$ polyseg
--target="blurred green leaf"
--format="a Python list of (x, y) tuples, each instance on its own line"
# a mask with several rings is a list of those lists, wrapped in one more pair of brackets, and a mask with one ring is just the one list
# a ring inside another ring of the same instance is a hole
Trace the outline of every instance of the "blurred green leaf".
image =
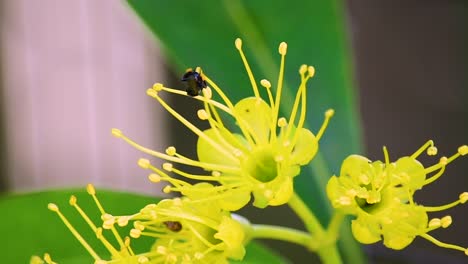
[[(95, 235), (76, 211), (68, 203), (69, 199), (72, 194), (76, 195), (80, 206), (96, 224), (100, 222), (100, 214), (91, 197), (84, 190), (59, 190), (0, 197), (0, 212), (2, 212), (2, 218), (0, 227), (2, 255), (2, 263), (28, 263), (32, 255), (37, 255), (42, 257), (45, 252), (49, 253), (55, 262), (67, 264), (74, 264), (93, 263), (92, 259), (81, 245), (66, 228), (57, 215), (47, 209), (47, 204), (51, 202), (56, 203), (63, 213), (80, 233), (93, 247), (100, 256), (107, 256), (107, 252), (97, 240)], [(115, 215), (121, 215), (134, 213), (148, 204), (158, 202), (158, 198), (150, 197), (127, 193), (98, 190), (98, 197), (105, 210)], [(244, 261), (235, 263), (286, 263), (281, 258), (264, 247), (252, 242), (247, 248), (247, 254)], [(134, 249), (149, 248), (154, 240), (147, 237), (143, 237), (131, 242)], [(111, 234), (106, 229), (103, 234), (115, 245)], [(128, 234), (129, 229), (123, 229), (119, 234)]]
[[(310, 82), (308, 96), (308, 127), (317, 132), (323, 119), (323, 113), (329, 108), (335, 109), (336, 113), (321, 142), (320, 152), (310, 165), (295, 182), (295, 188), (308, 205), (319, 215), (322, 222), (326, 223), (330, 215), (330, 207), (325, 195), (325, 186), (328, 179), (333, 173), (338, 173), (341, 162), (349, 154), (361, 152), (360, 128), (353, 82), (349, 46), (345, 29), (344, 1), (334, 0), (312, 1), (277, 1), (273, 2), (257, 1), (217, 1), (213, 0), (193, 1), (128, 0), (130, 5), (154, 34), (158, 37), (170, 59), (175, 63), (178, 71), (183, 72), (186, 68), (200, 66), (234, 101), (252, 94), (249, 81), (239, 56), (234, 47), (235, 37), (243, 38), (243, 46), (257, 81), (264, 78), (269, 79), (274, 88), (276, 84), (280, 57), (277, 50), (278, 44), (282, 41), (288, 42), (288, 54), (286, 62), (285, 89), (282, 99), (283, 114), (288, 116), (299, 82), (298, 69), (301, 64), (313, 65), (317, 69), (316, 77)], [(341, 235), (342, 248), (346, 263), (364, 263), (363, 257), (359, 248), (350, 233), (348, 227)]]

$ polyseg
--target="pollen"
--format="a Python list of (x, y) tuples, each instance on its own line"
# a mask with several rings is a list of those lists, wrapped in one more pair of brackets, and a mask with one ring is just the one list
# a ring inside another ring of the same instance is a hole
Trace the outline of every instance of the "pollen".
[(279, 54), (284, 55), (282, 56), (286, 55), (287, 51), (287, 43), (285, 42), (281, 42), (279, 46)]
[(156, 83), (152, 86), (152, 90), (153, 89), (158, 92), (158, 91), (162, 91), (163, 89), (163, 85), (160, 83)]

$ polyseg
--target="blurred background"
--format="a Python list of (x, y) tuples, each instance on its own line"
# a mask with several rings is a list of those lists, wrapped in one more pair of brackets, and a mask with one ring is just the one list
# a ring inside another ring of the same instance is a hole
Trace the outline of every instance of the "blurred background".
[[(0, 2), (0, 187), (3, 192), (19, 192), (85, 185), (89, 181), (100, 187), (158, 195), (160, 187), (148, 184), (145, 172), (135, 164), (142, 154), (110, 135), (110, 129), (116, 127), (145, 146), (162, 151), (169, 145), (175, 145), (189, 155), (195, 155), (195, 137), (166, 113), (144, 91), (155, 82), (167, 83), (174, 87), (182, 87), (178, 80), (181, 70), (172, 62), (178, 58), (154, 37), (125, 2), (109, 0), (101, 1), (8, 0)], [(468, 1), (338, 1), (346, 47), (350, 55), (352, 80), (364, 153), (371, 159), (383, 159), (382, 146), (386, 145), (392, 158), (411, 154), (430, 138), (435, 141), (441, 155), (452, 155), (460, 145), (468, 143), (468, 61)], [(374, 263), (420, 263), (461, 263), (466, 260), (460, 253), (442, 249), (418, 238), (407, 250), (395, 252), (378, 245), (365, 248)], [(425, 205), (437, 205), (452, 201), (468, 187), (468, 161), (463, 158), (448, 166), (444, 177), (418, 194), (417, 198)], [(467, 246), (466, 208), (460, 207), (449, 211), (455, 221), (449, 229), (433, 232), (440, 240)], [(288, 220), (293, 225), (301, 225), (286, 208), (268, 208), (261, 216), (251, 210), (245, 210), (252, 218), (267, 221)], [(179, 109), (194, 119), (197, 107), (183, 100), (174, 101)], [(307, 252), (292, 247), (287, 255), (295, 264), (307, 257)], [(173, 31), (181, 36), (179, 41), (183, 43), (185, 32), (174, 26)], [(438, 158), (423, 158), (424, 164), (434, 164)], [(226, 46), (235, 53), (232, 43), (236, 36)], [(210, 36), (202, 36), (200, 41), (210, 41)], [(285, 247), (280, 243), (272, 243), (273, 247)], [(308, 35), (304, 33), (304, 42), (308, 41)], [(279, 218), (277, 209), (285, 217)], [(332, 168), (333, 173), (338, 173), (337, 168)], [(268, 46), (273, 51), (277, 46)]]

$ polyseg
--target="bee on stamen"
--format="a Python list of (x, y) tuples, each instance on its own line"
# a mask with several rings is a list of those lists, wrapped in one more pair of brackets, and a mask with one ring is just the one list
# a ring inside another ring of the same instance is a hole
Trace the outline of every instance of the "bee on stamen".
[(182, 75), (181, 81), (186, 82), (186, 90), (187, 94), (191, 96), (195, 96), (199, 95), (202, 89), (207, 87), (206, 81), (204, 80), (203, 79), (200, 73), (189, 68), (183, 76)]

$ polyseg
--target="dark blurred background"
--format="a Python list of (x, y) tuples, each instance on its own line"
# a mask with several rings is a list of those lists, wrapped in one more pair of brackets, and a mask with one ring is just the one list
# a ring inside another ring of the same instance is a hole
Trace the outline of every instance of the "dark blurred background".
[[(68, 3), (47, 0), (45, 4), (27, 0), (15, 1), (0, 1), (0, 106), (2, 110), (0, 117), (0, 188), (4, 191), (17, 191), (85, 184), (90, 181), (97, 182), (100, 186), (151, 193), (158, 188), (147, 188), (145, 173), (129, 161), (138, 159), (139, 153), (126, 146), (116, 145), (117, 140), (110, 137), (110, 127), (118, 127), (139, 139), (142, 144), (163, 148), (166, 142), (174, 142), (179, 149), (194, 145), (196, 140), (190, 132), (173, 119), (167, 120), (146, 98), (144, 91), (155, 80), (165, 80), (173, 86), (178, 86), (178, 75), (160, 53), (154, 40), (147, 36), (138, 21), (115, 1), (87, 1)], [(382, 145), (387, 146), (391, 159), (411, 154), (429, 139), (434, 139), (440, 155), (452, 155), (460, 145), (468, 143), (468, 55), (468, 2), (463, 0), (389, 1), (356, 0), (346, 2), (347, 26), (353, 54), (355, 78), (359, 92), (360, 109), (367, 157), (383, 160)], [(419, 238), (405, 250), (396, 252), (379, 245), (365, 247), (373, 263), (467, 263), (462, 253), (439, 248)], [(453, 201), (468, 187), (468, 160), (461, 158), (448, 166), (445, 175), (433, 186), (429, 186), (417, 194), (417, 200), (426, 205), (436, 205)], [(433, 235), (443, 241), (466, 246), (468, 230), (465, 223), (468, 213), (466, 207), (460, 206), (446, 212), (453, 216), (454, 221), (450, 229), (434, 231)], [(301, 225), (287, 207), (263, 209), (260, 216), (257, 209), (244, 210), (254, 222), (281, 223), (287, 220), (292, 227)], [(309, 263), (310, 255), (300, 247), (287, 248), (287, 256), (295, 263)], [(192, 105), (179, 100), (181, 112), (190, 113), (195, 111), (186, 108)], [(436, 163), (439, 158), (427, 158), (423, 156), (422, 160), (426, 165)], [(283, 242), (269, 244), (281, 250), (287, 247)], [(70, 9), (70, 14), (55, 11), (59, 8)], [(195, 155), (194, 148), (187, 148), (184, 153)], [(73, 31), (63, 30), (64, 23)], [(76, 43), (77, 34), (82, 41)], [(74, 74), (63, 75), (68, 70)]]

